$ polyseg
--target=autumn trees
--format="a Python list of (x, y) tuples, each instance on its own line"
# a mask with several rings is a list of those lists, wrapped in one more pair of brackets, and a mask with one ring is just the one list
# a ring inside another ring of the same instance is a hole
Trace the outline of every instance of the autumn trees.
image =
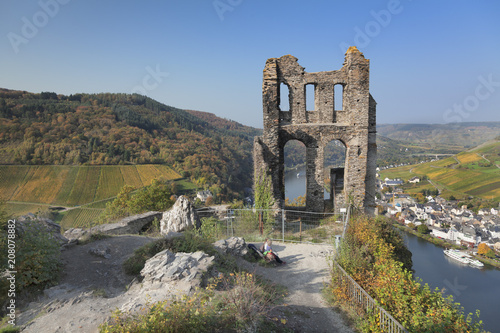
[(203, 187), (218, 193), (214, 198), (216, 202), (239, 195), (244, 187), (252, 187), (252, 172), (251, 153), (254, 136), (258, 134), (258, 130), (205, 113), (192, 111), (188, 112), (165, 105), (144, 96), (124, 94), (80, 94), (65, 96), (49, 92), (38, 94), (0, 89), (0, 164), (11, 164), (97, 165), (106, 164), (167, 164)]
[(483, 255), (490, 258), (494, 258), (495, 257), (495, 253), (489, 246), (484, 243), (480, 243), (478, 246), (477, 254)]

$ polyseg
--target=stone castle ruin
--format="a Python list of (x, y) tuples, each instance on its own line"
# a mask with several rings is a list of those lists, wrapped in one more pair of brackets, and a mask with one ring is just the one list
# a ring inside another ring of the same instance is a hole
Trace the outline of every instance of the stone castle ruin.
[[(298, 64), (298, 59), (290, 55), (267, 59), (263, 74), (263, 105), (264, 127), (263, 135), (254, 139), (254, 178), (256, 183), (265, 172), (271, 176), (273, 193), (276, 208), (284, 208), (285, 191), (284, 176), (284, 147), (289, 140), (299, 140), (306, 146), (306, 211), (324, 212), (326, 207), (337, 211), (349, 201), (372, 214), (375, 210), (376, 134), (376, 103), (369, 91), (369, 62), (356, 47), (351, 47), (346, 51), (344, 65), (340, 70), (308, 73)], [(340, 140), (346, 147), (344, 167), (324, 170), (324, 154), (326, 145), (333, 140)], [(285, 84), (289, 92), (289, 110), (280, 110), (280, 91)], [(314, 110), (306, 110), (306, 85), (314, 85)], [(342, 110), (335, 110), (335, 98), (342, 98)], [(325, 201), (324, 187), (331, 189), (330, 202)], [(342, 96), (335, 96), (335, 85), (341, 85)], [(330, 177), (330, 185), (324, 182)]]

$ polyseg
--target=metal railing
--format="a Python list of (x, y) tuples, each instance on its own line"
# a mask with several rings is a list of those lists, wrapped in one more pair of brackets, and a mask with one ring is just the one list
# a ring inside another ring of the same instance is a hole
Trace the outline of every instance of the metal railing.
[(382, 332), (397, 333), (403, 332), (408, 333), (408, 332), (396, 319), (380, 306), (377, 303), (350, 275), (333, 259), (333, 270), (336, 270), (334, 277), (337, 286), (345, 290), (348, 297), (347, 304), (352, 308), (361, 308), (366, 313), (372, 313), (370, 314), (378, 313), (379, 326)]

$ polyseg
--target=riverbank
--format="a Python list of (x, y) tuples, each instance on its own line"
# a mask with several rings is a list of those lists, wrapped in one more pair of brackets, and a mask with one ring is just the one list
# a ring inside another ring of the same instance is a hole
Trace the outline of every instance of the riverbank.
[[(451, 248), (459, 250), (466, 250), (467, 247), (448, 242), (446, 240), (434, 237), (428, 234), (423, 234), (408, 227), (400, 224), (396, 222), (393, 222), (393, 226), (400, 230), (411, 234), (417, 237), (425, 240), (438, 246), (445, 248)], [(500, 270), (500, 262), (496, 260), (487, 258), (481, 255), (474, 255), (474, 258), (484, 263), (494, 267)]]
[(285, 173), (293, 171), (295, 172), (299, 170), (299, 169), (303, 169), (305, 170), (306, 165), (304, 162), (303, 164), (299, 164), (292, 167), (290, 167), (284, 166), (284, 171)]
[(413, 274), (422, 280), (421, 286), (427, 284), (431, 290), (439, 289), (444, 292), (444, 297), (453, 296), (453, 302), (458, 302), (464, 309), (464, 314), (472, 313), (473, 318), (476, 310), (480, 310), (480, 315), (479, 319), (483, 321), (485, 331), (498, 332), (498, 327), (500, 327), (500, 316), (498, 316), (498, 311), (500, 304), (499, 292), (500, 270), (488, 265), (481, 269), (464, 264), (450, 258), (443, 253), (443, 248), (409, 233), (405, 235), (405, 242), (408, 249), (412, 252)]

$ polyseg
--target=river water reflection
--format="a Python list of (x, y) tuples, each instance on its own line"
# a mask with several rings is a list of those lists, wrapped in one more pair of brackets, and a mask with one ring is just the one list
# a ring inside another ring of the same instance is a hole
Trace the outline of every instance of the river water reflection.
[(464, 308), (466, 313), (470, 312), (475, 313), (476, 308), (480, 310), (480, 319), (483, 321), (485, 329), (492, 332), (500, 332), (500, 270), (487, 265), (482, 269), (478, 269), (460, 263), (442, 254), (444, 249), (410, 234), (405, 234), (408, 248), (412, 252), (413, 268), (415, 271), (415, 275), (422, 279), (424, 283), (428, 283), (432, 290), (436, 288), (445, 289), (445, 295), (453, 295), (455, 301), (461, 304)]
[[(298, 167), (297, 169), (289, 171), (285, 173), (285, 198), (289, 198), (291, 202), (298, 197), (306, 195), (306, 178), (305, 167)], [(323, 198), (327, 199), (331, 196), (326, 190)]]

